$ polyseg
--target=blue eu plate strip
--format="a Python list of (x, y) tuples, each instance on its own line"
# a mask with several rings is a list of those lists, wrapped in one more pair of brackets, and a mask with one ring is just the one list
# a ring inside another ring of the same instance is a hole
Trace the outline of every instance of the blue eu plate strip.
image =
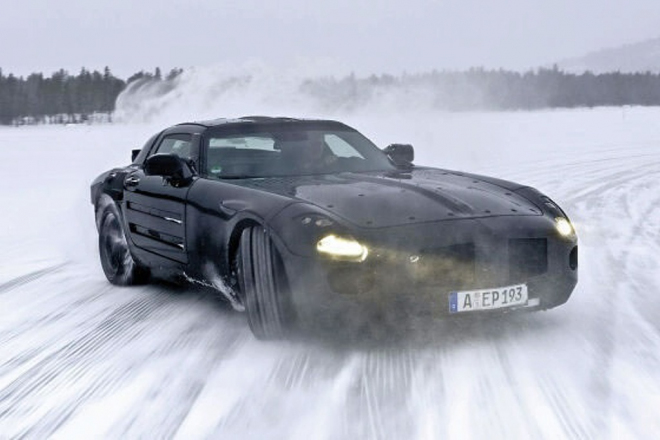
[(458, 297), (457, 292), (451, 292), (450, 294), (449, 309), (450, 313), (455, 313), (459, 310), (457, 310), (457, 305)]

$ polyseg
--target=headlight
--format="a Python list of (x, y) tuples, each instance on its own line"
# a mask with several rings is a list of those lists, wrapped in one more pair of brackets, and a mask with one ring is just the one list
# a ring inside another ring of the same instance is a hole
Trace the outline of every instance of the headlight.
[(336, 259), (350, 261), (362, 262), (367, 258), (368, 252), (368, 248), (357, 241), (353, 239), (338, 237), (334, 235), (328, 235), (317, 242), (316, 248), (319, 253), (324, 254)]
[(555, 219), (555, 225), (556, 229), (560, 235), (564, 237), (568, 237), (574, 234), (574, 229), (570, 222), (565, 218), (559, 217)]

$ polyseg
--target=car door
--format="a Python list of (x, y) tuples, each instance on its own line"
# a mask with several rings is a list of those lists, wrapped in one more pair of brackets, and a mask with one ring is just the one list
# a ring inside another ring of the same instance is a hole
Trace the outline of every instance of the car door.
[[(135, 171), (127, 175), (124, 182), (124, 212), (132, 241), (138, 247), (157, 255), (182, 263), (187, 263), (185, 224), (186, 198), (189, 190), (194, 182), (181, 187), (174, 186), (161, 176), (150, 176), (145, 174), (144, 167), (140, 167)], [(163, 135), (149, 154), (175, 154), (187, 160), (193, 161), (197, 157), (198, 137), (188, 133), (172, 133)]]

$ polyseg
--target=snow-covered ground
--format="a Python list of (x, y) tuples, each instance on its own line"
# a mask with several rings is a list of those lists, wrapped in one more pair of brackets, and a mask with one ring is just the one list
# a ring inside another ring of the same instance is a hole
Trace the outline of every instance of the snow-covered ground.
[(162, 285), (117, 289), (106, 282), (99, 265), (88, 184), (102, 170), (129, 162), (130, 149), (140, 147), (157, 126), (138, 125), (0, 128), (0, 205), (0, 438), (289, 438), (293, 439), (442, 438), (659, 438), (660, 434), (660, 125), (660, 108), (614, 109), (500, 113), (424, 113), (358, 112), (343, 118), (383, 146), (392, 142), (412, 142), (416, 147), (417, 163), (483, 173), (534, 185), (562, 204), (576, 225), (580, 239), (580, 281), (569, 303), (552, 311), (456, 325), (438, 324), (405, 341), (349, 344), (320, 341), (258, 342), (253, 338), (244, 318), (201, 292), (181, 290)]

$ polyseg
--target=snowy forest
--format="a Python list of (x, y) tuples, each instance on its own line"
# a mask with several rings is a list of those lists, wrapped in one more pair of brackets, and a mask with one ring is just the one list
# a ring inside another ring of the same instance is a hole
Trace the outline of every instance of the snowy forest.
[[(312, 78), (300, 82), (299, 92), (327, 108), (350, 108), (359, 106), (377, 94), (411, 91), (411, 99), (415, 99), (421, 89), (431, 99), (433, 108), (454, 111), (481, 110), (530, 110), (548, 108), (564, 108), (631, 105), (646, 106), (660, 106), (660, 73), (622, 73), (618, 72), (595, 74), (588, 72), (578, 74), (565, 72), (555, 67), (521, 72), (475, 68), (465, 71), (435, 71), (418, 74), (356, 76), (352, 74), (339, 79), (332, 77)], [(107, 66), (102, 72), (83, 69), (75, 76), (62, 69), (49, 76), (34, 72), (26, 77), (5, 74), (0, 68), (0, 124), (11, 125), (100, 121), (111, 122), (117, 96), (130, 84), (150, 86), (163, 95), (173, 90), (184, 71), (176, 68), (164, 75), (158, 67), (152, 72), (141, 71), (125, 79), (117, 78)], [(240, 83), (250, 82), (250, 78), (238, 78)]]
[(77, 75), (73, 75), (62, 69), (48, 77), (40, 73), (34, 73), (24, 77), (18, 77), (11, 74), (5, 75), (0, 68), (0, 125), (16, 125), (46, 123), (77, 123), (98, 120), (111, 122), (116, 99), (129, 83), (137, 81), (171, 81), (183, 71), (175, 68), (163, 78), (158, 67), (153, 73), (141, 71), (124, 80), (113, 75), (107, 66), (102, 72), (82, 69)]

